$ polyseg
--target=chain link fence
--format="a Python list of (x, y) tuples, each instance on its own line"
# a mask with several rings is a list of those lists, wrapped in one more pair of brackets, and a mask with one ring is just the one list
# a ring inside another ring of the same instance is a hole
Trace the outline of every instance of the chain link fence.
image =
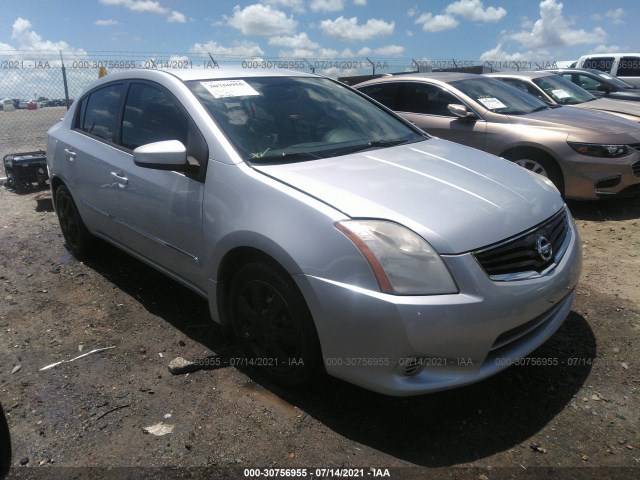
[(395, 73), (460, 69), (477, 73), (488, 71), (510, 69), (533, 69), (551, 66), (550, 62), (488, 62), (465, 60), (437, 60), (402, 58), (387, 59), (370, 57), (338, 58), (249, 58), (226, 56), (215, 56), (206, 52), (192, 53), (111, 52), (57, 51), (5, 51), (0, 51), (0, 154), (1, 158), (10, 153), (44, 150), (47, 130), (64, 116), (69, 106), (81, 93), (87, 85), (102, 75), (133, 68), (206, 69), (217, 69), (229, 66), (249, 70), (287, 69), (321, 74), (353, 84), (376, 75)]

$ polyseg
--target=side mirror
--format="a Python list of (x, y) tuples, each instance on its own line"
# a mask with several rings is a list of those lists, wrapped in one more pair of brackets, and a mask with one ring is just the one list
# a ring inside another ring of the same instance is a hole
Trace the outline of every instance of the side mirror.
[(146, 144), (138, 147), (133, 151), (133, 159), (135, 164), (141, 167), (163, 170), (180, 171), (186, 171), (189, 166), (187, 159), (186, 147), (179, 140), (169, 140)]
[(459, 118), (469, 120), (473, 120), (478, 119), (474, 112), (467, 110), (466, 106), (459, 104), (449, 104), (447, 107), (450, 112), (455, 116)]
[(600, 84), (597, 86), (597, 90), (605, 93), (609, 93), (611, 92), (611, 88), (608, 85), (604, 84)]

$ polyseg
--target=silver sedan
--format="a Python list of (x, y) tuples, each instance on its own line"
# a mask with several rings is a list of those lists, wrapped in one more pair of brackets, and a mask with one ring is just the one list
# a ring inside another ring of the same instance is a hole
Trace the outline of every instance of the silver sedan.
[(530, 353), (552, 336), (569, 314), (581, 268), (580, 241), (576, 227), (558, 191), (547, 179), (491, 155), (429, 136), (363, 95), (333, 80), (303, 73), (235, 70), (131, 71), (105, 76), (87, 88), (62, 121), (48, 131), (47, 155), (55, 206), (67, 247), (77, 256), (90, 255), (95, 236), (107, 240), (203, 296), (209, 301), (212, 319), (234, 328), (248, 365), (256, 367), (269, 379), (289, 386), (309, 383), (322, 371), (372, 390), (392, 395), (412, 395), (455, 387), (485, 379)]

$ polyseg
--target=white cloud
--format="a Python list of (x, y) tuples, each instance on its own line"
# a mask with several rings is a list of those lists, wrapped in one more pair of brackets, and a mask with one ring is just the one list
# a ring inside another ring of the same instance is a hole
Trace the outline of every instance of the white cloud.
[(395, 56), (404, 53), (405, 49), (404, 47), (397, 45), (387, 45), (374, 50), (374, 53), (378, 55)]
[(162, 6), (158, 1), (152, 0), (99, 0), (99, 2), (105, 5), (122, 6), (132, 11), (139, 12), (149, 12), (159, 14), (169, 14), (167, 22), (185, 23), (186, 20), (183, 14), (175, 10), (171, 11), (167, 8)]
[(311, 49), (315, 49), (319, 48), (319, 44), (310, 40), (306, 32), (304, 32), (299, 34), (291, 36), (277, 36), (269, 38), (268, 42), (270, 46), (271, 45), (281, 46), (290, 48)]
[(517, 53), (508, 53), (503, 50), (503, 45), (501, 41), (496, 47), (483, 53), (480, 57), (480, 61), (493, 61), (497, 60), (502, 61), (516, 61), (527, 60), (531, 58), (530, 54), (515, 52)]
[(289, 8), (297, 12), (305, 12), (304, 5), (304, 0), (262, 0), (262, 3), (272, 6), (277, 7)]
[(388, 23), (379, 19), (369, 19), (365, 24), (359, 25), (357, 17), (353, 17), (348, 19), (341, 16), (334, 20), (323, 20), (320, 24), (320, 28), (323, 32), (327, 36), (342, 40), (368, 40), (375, 37), (383, 35), (389, 35), (393, 33), (395, 26), (394, 22)]
[(434, 15), (430, 13), (424, 13), (414, 22), (417, 24), (422, 24), (422, 30), (429, 32), (437, 32), (452, 29), (458, 26), (459, 22), (452, 16), (447, 14), (443, 15)]
[(445, 13), (451, 15), (457, 15), (467, 20), (483, 22), (496, 22), (503, 18), (508, 12), (502, 7), (489, 7), (485, 8), (482, 0), (459, 0), (445, 7)]
[(605, 13), (605, 17), (606, 17), (612, 20), (614, 24), (620, 24), (625, 23), (623, 19), (626, 14), (626, 13), (622, 8), (618, 8), (614, 10), (610, 10)]
[(535, 49), (556, 46), (572, 46), (582, 44), (595, 44), (602, 43), (606, 40), (607, 34), (601, 27), (596, 27), (592, 31), (588, 32), (583, 29), (576, 30), (571, 28), (571, 22), (567, 21), (562, 14), (563, 4), (555, 2), (557, 0), (545, 0), (540, 3), (540, 19), (537, 20), (530, 31), (522, 31), (508, 35), (508, 38), (514, 40), (530, 49)]
[(175, 11), (172, 11), (167, 20), (167, 22), (176, 23), (185, 23), (186, 21), (185, 15), (179, 12), (174, 10)]
[(310, 7), (312, 11), (317, 12), (319, 11), (326, 12), (340, 11), (344, 9), (344, 0), (311, 0)]
[(150, 0), (100, 0), (100, 3), (107, 5), (123, 6), (129, 10), (143, 12), (143, 11), (163, 14), (168, 12), (168, 9), (160, 5), (159, 2)]
[(279, 52), (279, 57), (284, 58), (294, 58), (298, 59), (307, 58), (314, 58), (319, 54), (314, 50), (302, 48), (294, 48), (290, 50), (283, 50)]
[(189, 51), (193, 53), (204, 54), (210, 54), (213, 56), (255, 57), (264, 55), (264, 52), (257, 43), (248, 41), (236, 42), (230, 47), (225, 47), (214, 41), (210, 41), (204, 44), (196, 43)]
[(367, 0), (353, 0), (353, 3), (358, 6), (366, 6), (367, 4)]
[(291, 16), (288, 17), (284, 12), (274, 9), (270, 5), (254, 4), (241, 9), (238, 5), (234, 7), (233, 16), (230, 18), (224, 17), (227, 21), (228, 25), (239, 30), (246, 35), (261, 35), (266, 36), (290, 33), (295, 30), (297, 23)]
[(406, 34), (409, 37), (413, 37), (414, 35), (413, 31), (409, 30), (408, 31), (407, 29)]
[[(29, 20), (18, 17), (14, 22), (12, 28), (12, 33), (11, 38), (17, 42), (16, 50), (43, 51), (51, 51), (56, 59), (60, 50), (64, 51), (65, 57), (69, 56), (86, 56), (86, 51), (82, 49), (74, 49), (66, 41), (55, 41), (43, 40), (41, 36), (32, 29), (32, 25)], [(9, 50), (14, 48), (7, 45)], [(45, 56), (40, 54), (40, 59)]]
[(116, 20), (108, 19), (100, 19), (96, 21), (95, 20), (95, 25), (98, 26), (111, 26), (118, 25), (118, 23)]
[(596, 53), (604, 53), (617, 52), (626, 50), (626, 49), (617, 45), (607, 45), (601, 44), (590, 50), (591, 52)]
[(417, 8), (411, 8), (406, 12), (407, 16), (412, 17), (416, 16), (419, 12)]

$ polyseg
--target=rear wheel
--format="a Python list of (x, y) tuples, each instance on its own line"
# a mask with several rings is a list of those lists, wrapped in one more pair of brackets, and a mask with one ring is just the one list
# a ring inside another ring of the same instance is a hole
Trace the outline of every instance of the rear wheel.
[(306, 384), (313, 379), (320, 369), (321, 361), (320, 348), (314, 324), (305, 301), (293, 282), (286, 273), (263, 263), (251, 263), (240, 268), (231, 283), (230, 296), (232, 326), (247, 360), (246, 365), (259, 368), (265, 376), (276, 383), (287, 386), (298, 386)]
[(68, 189), (64, 184), (56, 189), (55, 200), (56, 210), (63, 235), (68, 249), (75, 257), (80, 258), (85, 256), (89, 253), (90, 245), (93, 237), (87, 229), (81, 218), (75, 203)]
[(523, 150), (525, 151), (512, 152), (505, 155), (505, 158), (524, 168), (547, 178), (554, 184), (561, 194), (564, 194), (564, 180), (562, 172), (557, 163), (545, 153), (533, 150)]

